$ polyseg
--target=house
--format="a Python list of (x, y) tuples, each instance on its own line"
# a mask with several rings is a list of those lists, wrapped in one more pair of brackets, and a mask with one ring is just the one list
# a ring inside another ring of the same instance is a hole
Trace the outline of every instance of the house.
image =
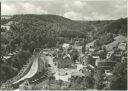
[(65, 54), (63, 57), (63, 59), (67, 59), (71, 60), (71, 56), (69, 54)]
[(13, 53), (9, 53), (8, 56), (13, 56), (14, 54)]
[(122, 54), (121, 63), (126, 63), (127, 65), (127, 51), (126, 51)]
[(80, 54), (82, 54), (82, 46), (73, 46), (73, 48), (77, 50), (79, 53)]
[(100, 68), (103, 68), (105, 70), (110, 69), (114, 68), (112, 67), (117, 63), (114, 61), (109, 60), (111, 59), (107, 59), (101, 60), (101, 59), (97, 59), (95, 65)]
[(86, 50), (93, 46), (94, 46), (94, 44), (95, 40), (87, 44), (86, 45)]
[(96, 61), (96, 60), (100, 58), (99, 56), (92, 56), (93, 61), (91, 62), (93, 66), (95, 65)]
[(123, 54), (123, 52), (119, 50), (115, 50), (113, 54), (112, 55), (113, 60), (114, 60), (118, 62), (122, 61), (121, 60), (121, 58)]
[(87, 62), (87, 56), (83, 56), (83, 58), (82, 56), (80, 62), (84, 65), (85, 65), (89, 64)]
[(105, 70), (105, 75), (108, 76), (112, 76), (113, 75), (111, 70)]
[(115, 51), (109, 51), (107, 54), (106, 58), (108, 59), (111, 58), (111, 57), (114, 52)]
[(4, 58), (5, 60), (11, 58), (13, 56), (3, 56), (3, 60)]
[(12, 21), (8, 22), (7, 24), (1, 25), (1, 29), (2, 28), (9, 30), (10, 30), (10, 26), (12, 23)]
[(2, 14), (1, 19), (9, 19), (13, 16), (7, 15), (3, 15)]
[(94, 52), (96, 50), (93, 48), (89, 48), (89, 52)]
[(74, 44), (75, 46), (79, 46), (80, 42), (79, 40), (76, 40)]
[(71, 61), (71, 58), (69, 56), (65, 55), (63, 57), (63, 61), (67, 61), (65, 62), (70, 61)]
[(93, 59), (99, 59), (101, 57), (97, 56), (93, 56), (92, 55)]
[(65, 55), (63, 55), (63, 57), (59, 59), (58, 64), (58, 68), (68, 68), (72, 67), (73, 63), (70, 57), (71, 56)]
[(91, 75), (91, 71), (92, 71), (87, 65), (86, 67), (82, 67), (84, 68), (79, 71), (80, 72), (84, 74), (84, 76), (90, 76)]
[(118, 47), (119, 49), (125, 51), (126, 49), (126, 42), (123, 42), (119, 44)]
[(70, 44), (64, 43), (62, 46), (63, 49), (66, 50), (70, 47)]
[(80, 69), (83, 69), (83, 65), (79, 63), (77, 64), (76, 64), (78, 72)]
[(3, 56), (3, 59), (2, 57), (3, 62), (11, 61), (9, 59), (13, 56)]
[(121, 59), (121, 63), (127, 63), (127, 57), (123, 56)]
[(92, 69), (96, 68), (90, 64), (87, 66), (91, 69)]
[(10, 26), (5, 25), (1, 25), (1, 28), (5, 29), (10, 30)]
[(82, 51), (82, 46), (73, 46), (73, 48), (79, 50), (77, 51)]
[(102, 61), (99, 59), (101, 58), (97, 59), (96, 60), (95, 65), (98, 66), (98, 62)]
[(122, 53), (121, 51), (116, 51), (114, 54), (115, 57), (121, 57)]

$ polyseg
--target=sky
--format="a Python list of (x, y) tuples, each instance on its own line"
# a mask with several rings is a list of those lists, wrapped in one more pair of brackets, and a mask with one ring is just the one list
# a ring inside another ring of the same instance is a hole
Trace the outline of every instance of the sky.
[(49, 14), (58, 15), (74, 20), (106, 20), (117, 19), (127, 17), (127, 8), (128, 8), (127, 4), (127, 0), (25, 0), (15, 0), (17, 1), (11, 0), (1, 0), (1, 14), (4, 15), (24, 14)]

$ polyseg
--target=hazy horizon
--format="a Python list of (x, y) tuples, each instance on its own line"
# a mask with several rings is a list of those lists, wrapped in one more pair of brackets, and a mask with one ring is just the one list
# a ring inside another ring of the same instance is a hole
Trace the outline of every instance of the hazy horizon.
[[(73, 20), (76, 21), (105, 21), (109, 20), (107, 21), (111, 20), (115, 20), (128, 18), (127, 16), (125, 17), (123, 17), (115, 19), (109, 19), (97, 20), (99, 19), (95, 20), (97, 19), (93, 20)], [(13, 14), (16, 15), (55, 15), (53, 14)], [(0, 15), (3, 16), (14, 16), (12, 15)], [(65, 17), (60, 15), (56, 15), (56, 16), (60, 16), (65, 18), (67, 17)], [(72, 20), (74, 19), (69, 19), (71, 20)], [(68, 19), (70, 18), (67, 18)]]
[(36, 0), (31, 1), (27, 0), (27, 1), (11, 1), (6, 0), (1, 2), (1, 14), (3, 15), (7, 15), (24, 14), (34, 14), (41, 15), (43, 14), (47, 15), (48, 14), (53, 15), (57, 15), (62, 16), (66, 18), (68, 18), (72, 20), (93, 20), (114, 20), (122, 18), (127, 18), (127, 1), (125, 0), (111, 0), (113, 1), (107, 0), (109, 1), (103, 0), (90, 0), (92, 1), (86, 0), (52, 0), (34, 1)]

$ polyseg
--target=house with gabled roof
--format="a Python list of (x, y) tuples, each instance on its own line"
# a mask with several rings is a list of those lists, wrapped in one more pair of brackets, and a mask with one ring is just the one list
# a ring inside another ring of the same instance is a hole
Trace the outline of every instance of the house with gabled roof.
[(103, 68), (105, 70), (110, 69), (114, 68), (112, 67), (118, 62), (114, 61), (110, 60), (112, 59), (106, 59), (100, 60), (102, 59), (97, 59), (95, 65), (100, 68)]

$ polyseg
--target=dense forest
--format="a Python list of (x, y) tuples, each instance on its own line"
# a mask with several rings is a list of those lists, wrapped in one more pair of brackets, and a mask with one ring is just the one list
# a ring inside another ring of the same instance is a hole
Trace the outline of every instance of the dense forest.
[[(107, 44), (113, 41), (113, 38), (114, 34), (120, 34), (126, 36), (127, 32), (127, 20), (126, 18), (122, 19), (105, 21), (76, 21), (65, 18), (60, 16), (54, 15), (15, 15), (8, 19), (1, 19), (1, 24), (3, 25), (7, 24), (6, 25), (10, 22), (10, 30), (2, 29), (3, 30), (1, 34), (1, 58), (9, 53), (15, 52), (16, 51), (20, 51), (9, 59), (8, 59), (10, 63), (7, 63), (6, 71), (2, 70), (2, 72), (0, 72), (4, 75), (0, 78), (0, 80), (4, 82), (8, 79), (12, 77), (17, 74), (17, 73), (27, 61), (31, 56), (36, 48), (53, 48), (58, 46), (58, 45), (67, 42), (65, 43), (70, 43), (72, 39), (78, 38), (76, 39), (82, 38), (86, 40), (84, 42), (88, 43), (94, 40), (97, 40), (96, 45), (97, 46), (101, 46), (105, 44)], [(1, 68), (2, 69), (4, 69), (5, 65), (5, 62), (3, 66), (3, 61), (0, 62)], [(17, 70), (9, 69), (10, 65), (8, 64), (11, 64), (11, 68), (12, 67), (19, 69)], [(8, 72), (11, 70), (12, 74), (10, 76)]]
[[(16, 45), (17, 46), (24, 48), (29, 48), (30, 51), (33, 52), (33, 49), (39, 47), (37, 48), (44, 47), (50, 47), (54, 46), (58, 43), (61, 43), (69, 41), (73, 38), (77, 37), (86, 39), (86, 42), (89, 42), (94, 40), (95, 39), (103, 39), (100, 41), (104, 41), (107, 36), (112, 38), (112, 34), (121, 34), (126, 36), (127, 32), (127, 21), (126, 17), (125, 19), (101, 21), (74, 21), (60, 16), (52, 15), (15, 15), (10, 19), (2, 19), (2, 23), (3, 25), (8, 22), (12, 22), (12, 24), (10, 26), (10, 30), (3, 33), (2, 34), (2, 41), (4, 44), (8, 44), (12, 47), (11, 50), (16, 49)], [(29, 45), (31, 45), (31, 49), (30, 47)], [(100, 43), (103, 44), (105, 43)], [(108, 34), (109, 33), (111, 34)], [(104, 38), (101, 38), (102, 37)]]

